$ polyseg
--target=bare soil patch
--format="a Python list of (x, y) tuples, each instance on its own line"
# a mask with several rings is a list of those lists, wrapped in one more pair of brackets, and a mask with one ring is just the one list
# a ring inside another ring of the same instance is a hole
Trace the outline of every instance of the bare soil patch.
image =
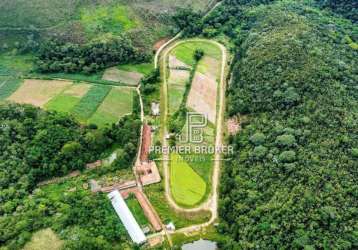
[(197, 112), (204, 114), (207, 114), (208, 119), (211, 123), (215, 124), (216, 116), (217, 94), (217, 83), (215, 79), (209, 76), (203, 74), (199, 72), (196, 72), (193, 80), (191, 89), (189, 93), (187, 105), (188, 107), (193, 109)]
[(68, 86), (73, 83), (69, 81), (49, 80), (37, 80), (27, 79), (18, 90), (9, 97), (8, 100), (13, 102), (31, 104), (35, 106), (42, 107), (50, 100), (54, 97), (59, 94)]
[(123, 83), (130, 85), (134, 85), (132, 86), (138, 85), (140, 81), (143, 76), (142, 74), (136, 72), (132, 72), (120, 70), (114, 67), (108, 69), (106, 69), (103, 75), (102, 79), (104, 80)]

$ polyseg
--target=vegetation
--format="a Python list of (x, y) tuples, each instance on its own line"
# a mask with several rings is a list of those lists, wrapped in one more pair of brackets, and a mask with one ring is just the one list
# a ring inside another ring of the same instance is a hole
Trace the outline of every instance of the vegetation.
[(211, 213), (206, 211), (204, 212), (190, 214), (190, 213), (182, 213), (174, 211), (170, 206), (167, 201), (165, 196), (164, 183), (158, 183), (160, 184), (155, 184), (145, 187), (145, 192), (154, 208), (155, 208), (163, 222), (167, 224), (172, 221), (177, 229), (186, 227), (195, 224), (200, 224), (206, 222), (210, 219)]
[(20, 86), (22, 82), (20, 79), (18, 79), (10, 77), (1, 77), (0, 75), (0, 101), (2, 101), (4, 100), (13, 94)]
[(357, 249), (356, 201), (357, 177), (356, 173), (357, 163), (356, 153), (357, 141), (356, 131), (358, 114), (356, 81), (357, 75), (354, 67), (357, 63), (357, 51), (354, 45), (357, 40), (355, 29), (351, 22), (320, 10), (312, 6), (310, 1), (279, 1), (270, 4), (271, 1), (226, 1), (203, 22), (202, 31), (205, 36), (228, 36), (235, 47), (235, 61), (232, 66), (234, 78), (229, 91), (228, 114), (249, 117), (239, 134), (230, 138), (229, 142), (234, 146), (236, 152), (230, 161), (225, 162), (221, 184), (220, 216), (222, 220), (219, 227), (219, 232), (228, 237), (220, 246), (224, 249)]
[(135, 93), (135, 89), (125, 88), (112, 88), (112, 89), (102, 103), (88, 121), (88, 123), (95, 124), (101, 127), (106, 125), (110, 125), (119, 121), (121, 117), (131, 114), (134, 108), (133, 105), (133, 101)]
[(73, 109), (73, 113), (76, 118), (83, 122), (90, 118), (96, 111), (111, 90), (111, 87), (108, 86), (94, 85)]
[[(72, 189), (65, 194), (61, 191), (56, 196), (35, 187), (41, 181), (56, 176), (65, 175), (71, 171), (84, 169), (86, 163), (99, 159), (105, 150), (115, 144), (120, 146), (123, 152), (119, 159), (122, 166), (131, 166), (135, 157), (141, 123), (136, 114), (122, 119), (118, 124), (103, 130), (99, 130), (82, 127), (74, 120), (66, 115), (52, 112), (46, 112), (28, 105), (20, 105), (10, 104), (0, 106), (0, 120), (1, 124), (0, 135), (1, 142), (0, 163), (0, 195), (2, 202), (0, 206), (0, 244), (11, 249), (20, 249), (31, 237), (32, 232), (50, 227), (58, 233), (60, 238), (66, 240), (65, 244), (69, 249), (90, 248), (112, 249), (112, 242), (125, 242), (124, 229), (119, 222), (117, 216), (113, 211), (110, 203), (104, 194), (91, 195), (89, 190), (83, 189), (83, 183)], [(115, 170), (116, 165), (112, 165), (112, 171)]]
[(68, 73), (81, 72), (89, 74), (116, 64), (122, 64), (135, 61), (140, 61), (144, 59), (140, 54), (136, 52), (129, 39), (122, 37), (116, 37), (114, 38), (108, 38), (105, 42), (101, 41), (95, 41), (89, 44), (81, 45), (66, 43), (56, 40), (52, 40), (41, 45), (39, 51), (39, 60), (37, 61), (38, 69), (41, 73), (62, 72)]

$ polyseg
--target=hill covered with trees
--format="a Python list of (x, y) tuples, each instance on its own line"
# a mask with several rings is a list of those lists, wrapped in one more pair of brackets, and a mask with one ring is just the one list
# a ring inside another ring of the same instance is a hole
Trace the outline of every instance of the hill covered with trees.
[[(74, 170), (83, 170), (86, 163), (92, 162), (101, 158), (106, 150), (115, 144), (123, 151), (108, 171), (112, 171), (125, 167), (131, 168), (136, 154), (141, 123), (136, 114), (124, 117), (119, 123), (103, 130), (97, 129), (92, 125), (88, 127), (83, 127), (70, 116), (53, 112), (49, 112), (27, 105), (4, 104), (0, 106), (0, 214), (0, 247), (6, 246), (10, 249), (20, 249), (31, 237), (31, 233), (46, 227), (51, 227), (59, 233), (62, 238), (69, 240), (67, 243), (71, 245), (70, 249), (99, 249), (111, 249), (112, 242), (125, 242), (125, 236), (120, 236), (118, 232), (124, 232), (105, 195), (99, 194), (92, 197), (90, 191), (80, 189), (60, 198), (54, 197), (51, 193), (36, 189), (39, 182), (54, 177), (65, 175)], [(73, 234), (81, 239), (70, 241)], [(101, 227), (97, 224), (101, 220)]]
[(209, 37), (229, 37), (235, 56), (233, 67), (233, 80), (228, 92), (228, 115), (243, 118), (242, 129), (237, 136), (230, 137), (229, 141), (235, 148), (236, 154), (224, 164), (221, 188), (220, 215), (222, 220), (218, 231), (228, 238), (222, 244), (222, 249), (354, 249), (358, 247), (357, 223), (358, 157), (358, 117), (357, 26), (350, 20), (317, 7), (317, 1), (251, 1), (227, 0), (204, 20), (188, 30), (187, 34), (199, 33)]

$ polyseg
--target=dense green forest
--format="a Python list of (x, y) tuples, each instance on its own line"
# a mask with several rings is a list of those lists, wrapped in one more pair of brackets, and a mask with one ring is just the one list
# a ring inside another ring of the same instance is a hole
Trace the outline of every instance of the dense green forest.
[[(201, 34), (207, 37), (229, 37), (234, 49), (233, 80), (228, 92), (228, 115), (243, 117), (242, 129), (238, 135), (230, 137), (228, 142), (236, 148), (236, 155), (224, 165), (221, 190), (220, 213), (222, 220), (218, 231), (228, 238), (221, 244), (223, 249), (356, 249), (358, 245), (358, 192), (357, 179), (358, 157), (358, 89), (357, 50), (356, 1), (253, 1), (227, 0), (206, 18), (186, 27), (184, 32), (189, 36)], [(188, 21), (196, 17), (193, 12)], [(177, 24), (182, 25), (184, 19)]]
[(64, 43), (57, 40), (51, 40), (41, 45), (38, 52), (37, 66), (39, 71), (44, 73), (51, 72), (63, 72), (67, 73), (82, 72), (87, 74), (95, 72), (113, 65), (137, 62), (138, 63), (149, 59), (147, 54), (141, 54), (138, 50), (134, 48), (130, 40), (124, 37), (114, 37), (103, 41), (97, 41), (84, 45), (80, 45), (69, 43)]
[[(31, 232), (50, 226), (66, 239), (70, 239), (74, 229), (82, 240), (67, 243), (70, 244), (86, 244), (81, 247), (71, 247), (71, 249), (96, 249), (96, 243), (105, 249), (110, 249), (109, 244), (115, 241), (122, 241), (118, 233), (121, 229), (116, 216), (110, 209), (110, 204), (104, 194), (99, 194), (91, 198), (89, 191), (80, 189), (71, 193), (67, 196), (56, 199), (49, 194), (35, 188), (40, 181), (54, 177), (64, 175), (74, 170), (83, 170), (86, 163), (92, 162), (103, 157), (103, 152), (114, 145), (119, 148), (123, 149), (114, 164), (106, 170), (113, 171), (119, 168), (131, 167), (136, 153), (141, 124), (136, 111), (133, 115), (124, 117), (118, 124), (113, 124), (111, 128), (97, 129), (95, 125), (83, 127), (71, 117), (54, 112), (48, 112), (28, 105), (2, 104), (0, 108), (0, 192), (0, 245), (7, 246), (11, 249), (19, 249), (31, 236)], [(101, 220), (101, 226), (97, 225)]]

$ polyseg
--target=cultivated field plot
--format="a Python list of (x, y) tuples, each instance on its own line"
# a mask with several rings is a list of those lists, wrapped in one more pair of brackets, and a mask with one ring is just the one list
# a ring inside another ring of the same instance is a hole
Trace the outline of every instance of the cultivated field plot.
[(22, 80), (16, 78), (4, 76), (0, 76), (0, 101), (2, 101), (9, 97), (10, 96), (21, 86)]
[(72, 111), (72, 110), (80, 101), (83, 96), (87, 93), (91, 86), (87, 84), (75, 84), (70, 86), (70, 87), (66, 89), (60, 94), (55, 97), (51, 100), (45, 105), (46, 109), (59, 111), (60, 112), (68, 113)]
[(69, 81), (47, 80), (25, 80), (22, 86), (20, 80), (14, 79), (10, 80), (4, 77), (0, 77), (0, 100), (6, 100), (12, 102), (30, 104), (50, 110), (71, 114), (82, 123), (86, 124), (91, 123), (103, 127), (119, 121), (121, 117), (132, 113), (133, 107), (133, 99), (135, 94), (135, 88), (123, 87), (115, 87), (104, 85), (97, 85), (82, 83), (73, 83)]
[(133, 109), (133, 99), (135, 94), (135, 90), (131, 88), (119, 87), (113, 87), (107, 96), (97, 110), (93, 115), (87, 122), (96, 124), (100, 126), (104, 126), (107, 124), (111, 124), (117, 122), (122, 117), (126, 115), (131, 113)]
[(216, 118), (217, 96), (217, 83), (214, 78), (212, 78), (199, 72), (196, 72), (192, 83), (187, 102), (187, 107), (188, 107), (202, 114), (206, 114), (208, 119), (211, 123), (215, 124)]
[(205, 182), (190, 166), (179, 154), (172, 153), (170, 157), (171, 162), (170, 169), (170, 180), (171, 192), (174, 199), (178, 204), (185, 206), (193, 206), (201, 202), (205, 195), (207, 186)]
[(121, 70), (115, 67), (111, 67), (113, 68), (106, 69), (103, 75), (102, 79), (104, 80), (116, 82), (134, 86), (138, 85), (140, 81), (143, 76), (144, 75), (137, 72), (133, 72)]
[(169, 69), (170, 67), (169, 74), (168, 85), (169, 93), (168, 91), (169, 105), (169, 113), (172, 114), (178, 110), (183, 100), (183, 96), (185, 92), (186, 86), (189, 80), (190, 76), (190, 66), (187, 65), (179, 60), (173, 55), (169, 55)]
[(31, 104), (35, 106), (42, 107), (49, 101), (54, 97), (59, 94), (67, 87), (73, 83), (68, 81), (46, 80), (25, 80), (23, 84), (7, 99), (13, 102), (27, 104)]

